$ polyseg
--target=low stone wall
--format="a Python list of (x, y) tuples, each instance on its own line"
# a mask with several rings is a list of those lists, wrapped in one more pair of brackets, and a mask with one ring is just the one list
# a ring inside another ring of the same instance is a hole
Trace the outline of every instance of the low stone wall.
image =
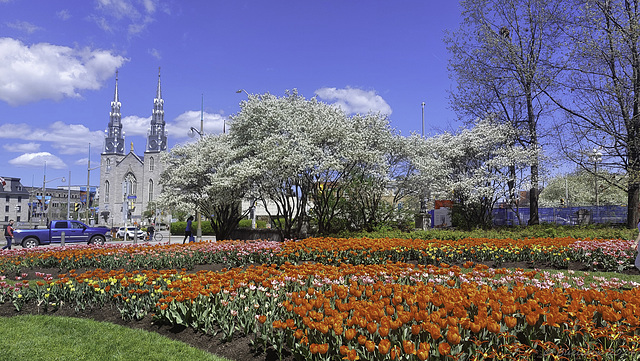
[(280, 234), (277, 230), (271, 229), (252, 229), (243, 228), (234, 230), (231, 234), (231, 239), (238, 240), (260, 240), (277, 241), (282, 242), (283, 240)]

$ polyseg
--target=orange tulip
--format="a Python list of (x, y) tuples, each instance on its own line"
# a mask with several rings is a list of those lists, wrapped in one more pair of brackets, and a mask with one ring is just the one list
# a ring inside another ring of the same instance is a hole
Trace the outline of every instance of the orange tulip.
[(326, 354), (328, 351), (329, 346), (328, 343), (326, 343), (318, 345), (318, 352), (321, 354)]
[(461, 341), (461, 337), (457, 330), (458, 329), (448, 329), (446, 337), (448, 342), (452, 345), (456, 345), (460, 343)]
[(442, 355), (447, 355), (450, 353), (451, 349), (450, 345), (448, 344), (449, 343), (443, 342), (438, 345), (438, 350), (441, 356)]
[(368, 352), (374, 352), (376, 348), (376, 346), (374, 342), (370, 340), (367, 340), (365, 343), (365, 347)]
[(378, 332), (381, 337), (387, 337), (390, 331), (389, 327), (387, 327), (381, 326), (380, 328), (379, 326)]
[(422, 361), (430, 359), (429, 358), (429, 351), (427, 350), (418, 350), (417, 355), (418, 359)]
[(403, 340), (402, 342), (403, 346), (403, 349), (406, 354), (415, 354), (415, 344), (412, 342), (407, 340)]
[(442, 337), (439, 326), (435, 324), (431, 324), (431, 326), (428, 331), (433, 339), (436, 340)]
[(357, 351), (354, 349), (350, 349), (347, 354), (347, 359), (350, 360), (359, 360), (359, 356), (357, 355)]
[(347, 329), (345, 332), (345, 338), (349, 341), (353, 339), (356, 335), (357, 333), (355, 329)]
[(532, 313), (527, 314), (525, 318), (526, 321), (528, 325), (533, 326), (537, 323), (539, 318), (539, 314), (535, 312), (530, 312)]
[(367, 324), (367, 331), (371, 334), (375, 334), (378, 328), (377, 324), (373, 322), (371, 322)]
[(389, 351), (391, 344), (389, 340), (387, 339), (383, 339), (379, 342), (378, 347), (378, 351), (382, 354), (387, 354)]
[(364, 345), (366, 343), (367, 339), (364, 335), (359, 335), (358, 338), (358, 342), (360, 345)]
[(498, 334), (500, 331), (500, 325), (494, 321), (490, 321), (487, 325), (487, 330), (493, 333)]
[(344, 345), (341, 345), (339, 349), (340, 355), (346, 356), (349, 350), (348, 346)]
[(506, 316), (504, 319), (504, 321), (505, 325), (509, 328), (514, 328), (517, 324), (517, 319), (514, 317), (510, 316)]
[(391, 348), (390, 357), (393, 361), (395, 359), (400, 355), (401, 351), (399, 347), (398, 346), (394, 346)]

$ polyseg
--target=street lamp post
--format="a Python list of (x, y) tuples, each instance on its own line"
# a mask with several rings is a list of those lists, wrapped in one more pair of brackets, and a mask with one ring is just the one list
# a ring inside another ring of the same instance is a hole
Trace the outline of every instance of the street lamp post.
[(71, 171), (69, 171), (68, 181), (68, 185), (67, 204), (67, 218), (65, 219), (69, 220), (70, 218), (70, 199), (71, 191), (70, 193), (71, 177)]
[(423, 102), (421, 103), (422, 109), (422, 128), (421, 135), (424, 139), (424, 114), (425, 102)]
[[(203, 96), (202, 94), (201, 107), (201, 115), (200, 128), (199, 132), (195, 127), (190, 127), (188, 132), (188, 136), (192, 138), (197, 134), (199, 135), (201, 140), (204, 136), (204, 130), (203, 107)], [(202, 241), (202, 230), (200, 210), (200, 206), (198, 203), (196, 207), (197, 233), (196, 234), (198, 241)]]
[[(44, 164), (43, 182), (42, 189), (42, 198), (43, 212), (40, 218), (40, 225), (42, 226), (44, 222), (43, 223), (45, 216), (44, 208), (46, 205), (46, 183), (48, 183), (57, 180), (61, 180), (62, 182), (66, 182), (66, 181), (65, 177), (60, 177), (48, 180), (46, 180), (46, 161)], [(51, 205), (47, 206), (46, 217), (47, 219), (49, 212), (50, 206)]]
[(591, 153), (589, 158), (594, 165), (594, 184), (595, 196), (596, 212), (598, 216), (599, 214), (599, 199), (598, 195), (597, 174), (597, 166), (599, 162), (601, 162), (603, 154), (602, 154), (598, 148), (594, 148)]
[(90, 226), (89, 215), (89, 209), (91, 192), (90, 191), (90, 174), (91, 170), (95, 170), (101, 167), (99, 166), (92, 168), (91, 169), (91, 164), (90, 159), (91, 155), (90, 146), (90, 142), (89, 145), (89, 153), (87, 169), (87, 179), (86, 198), (85, 219), (88, 225), (89, 224)]

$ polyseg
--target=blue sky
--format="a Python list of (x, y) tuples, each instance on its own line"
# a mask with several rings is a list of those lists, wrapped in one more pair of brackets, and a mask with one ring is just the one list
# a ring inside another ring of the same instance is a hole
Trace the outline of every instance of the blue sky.
[[(113, 97), (116, 69), (127, 148), (132, 141), (137, 154), (143, 154), (156, 89), (158, 70), (161, 66), (162, 92), (170, 146), (192, 140), (186, 134), (190, 126), (199, 127), (201, 103), (203, 98), (205, 133), (221, 133), (224, 119), (239, 111), (239, 102), (247, 97), (237, 89), (244, 89), (249, 93), (269, 93), (282, 96), (289, 89), (297, 89), (307, 99), (317, 95), (321, 101), (340, 104), (348, 112), (380, 111), (389, 115), (391, 125), (404, 135), (421, 132), (422, 122), (421, 102), (425, 102), (425, 134), (431, 134), (457, 127), (456, 117), (449, 107), (446, 91), (455, 87), (447, 72), (448, 55), (442, 40), (445, 30), (456, 30), (461, 19), (458, 1), (411, 0), (381, 1), (338, 0), (318, 1), (275, 1), (90, 0), (0, 0), (0, 114), (0, 176), (20, 177), (24, 185), (42, 186), (45, 160), (47, 180), (70, 175), (72, 185), (86, 184), (88, 155), (93, 167), (98, 166)], [(91, 185), (99, 184), (99, 170), (91, 171)], [(62, 185), (61, 181), (51, 181), (47, 187)]]

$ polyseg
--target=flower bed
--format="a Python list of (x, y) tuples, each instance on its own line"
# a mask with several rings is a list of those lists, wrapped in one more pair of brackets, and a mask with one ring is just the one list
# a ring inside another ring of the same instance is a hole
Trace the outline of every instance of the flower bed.
[[(590, 283), (574, 275), (557, 275), (539, 270), (529, 271), (491, 268), (473, 261), (502, 259), (511, 260), (578, 258), (598, 252), (605, 264), (616, 265), (621, 257), (632, 264), (633, 252), (623, 242), (559, 239), (533, 239), (513, 243), (480, 239), (460, 241), (310, 239), (282, 244), (231, 242), (152, 247), (69, 247), (57, 251), (13, 251), (20, 257), (1, 257), (4, 262), (24, 270), (27, 264), (71, 264), (150, 265), (144, 269), (97, 269), (81, 273), (73, 270), (54, 278), (39, 273), (39, 280), (0, 283), (0, 302), (13, 302), (18, 310), (27, 303), (34, 303), (45, 310), (67, 307), (83, 308), (116, 306), (124, 319), (136, 319), (151, 313), (159, 320), (209, 333), (219, 333), (225, 340), (239, 335), (254, 335), (254, 346), (272, 347), (281, 354), (285, 348), (301, 359), (420, 360), (448, 356), (459, 359), (550, 359), (560, 357), (571, 359), (622, 359), (640, 359), (640, 284), (622, 281)], [(190, 265), (203, 260), (224, 260), (239, 266), (223, 272), (189, 272), (181, 267), (160, 271), (169, 258), (176, 264)], [(459, 261), (461, 266), (431, 265), (439, 260)], [(265, 258), (272, 262), (254, 262)]]

